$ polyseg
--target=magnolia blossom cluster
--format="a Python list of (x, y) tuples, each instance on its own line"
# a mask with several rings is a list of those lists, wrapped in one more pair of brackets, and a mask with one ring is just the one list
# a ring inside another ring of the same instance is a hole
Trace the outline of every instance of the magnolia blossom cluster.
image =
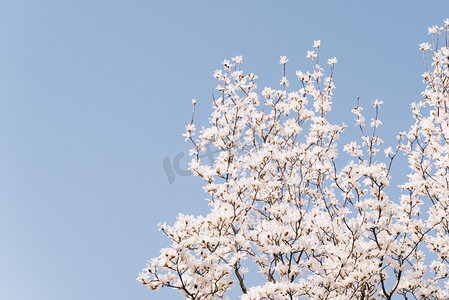
[[(396, 297), (407, 299), (449, 299), (448, 261), (449, 253), (449, 52), (447, 41), (443, 47), (439, 37), (448, 34), (449, 18), (442, 27), (435, 26), (428, 29), (434, 44), (420, 44), (423, 53), (433, 59), (423, 75), (426, 88), (423, 101), (411, 104), (415, 124), (406, 132), (400, 133), (398, 146), (382, 148), (382, 140), (375, 131), (382, 124), (377, 115), (382, 101), (374, 100), (374, 116), (368, 123), (359, 104), (353, 109), (356, 124), (360, 129), (362, 139), (345, 144), (342, 149), (352, 158), (342, 167), (336, 142), (346, 126), (331, 124), (325, 117), (332, 108), (333, 72), (337, 58), (328, 59), (326, 69), (318, 64), (320, 41), (315, 41), (307, 56), (311, 62), (311, 71), (296, 71), (300, 89), (290, 91), (285, 69), (288, 59), (281, 55), (282, 77), (278, 88), (264, 88), (260, 95), (256, 91), (256, 75), (241, 71), (242, 56), (223, 61), (223, 69), (213, 73), (218, 82), (216, 95), (213, 100), (214, 109), (208, 127), (197, 130), (193, 122), (187, 125), (185, 136), (192, 144), (190, 170), (205, 181), (205, 190), (209, 196), (210, 213), (205, 216), (178, 215), (175, 225), (160, 224), (160, 228), (172, 243), (170, 247), (162, 249), (159, 256), (150, 260), (137, 279), (151, 290), (167, 287), (177, 289), (186, 299), (225, 299), (232, 288), (241, 290), (241, 299), (392, 299)], [(400, 199), (390, 198), (386, 192), (390, 179), (390, 169), (399, 150), (407, 155), (411, 170), (407, 182), (401, 185), (402, 193)], [(211, 166), (199, 159), (209, 147), (220, 152)]]

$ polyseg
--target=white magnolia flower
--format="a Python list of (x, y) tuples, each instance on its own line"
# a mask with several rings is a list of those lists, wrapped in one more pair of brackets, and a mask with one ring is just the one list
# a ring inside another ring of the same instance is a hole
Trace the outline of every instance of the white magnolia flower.
[(337, 63), (337, 59), (338, 58), (334, 57), (330, 59), (328, 59), (327, 63), (330, 65), (335, 65)]
[(421, 43), (420, 45), (419, 43), (420, 50), (422, 50), (427, 51), (431, 49), (431, 45), (428, 43)]
[(285, 65), (288, 61), (287, 57), (285, 56), (280, 56), (280, 62), (279, 60), (280, 64), (281, 64)]

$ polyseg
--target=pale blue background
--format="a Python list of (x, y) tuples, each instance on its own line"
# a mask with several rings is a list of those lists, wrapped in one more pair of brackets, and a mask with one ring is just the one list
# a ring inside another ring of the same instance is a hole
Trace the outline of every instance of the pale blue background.
[[(40, 1), (2, 0), (0, 7), (0, 299), (177, 299), (177, 292), (149, 292), (134, 279), (147, 260), (168, 243), (157, 230), (157, 223), (165, 221), (172, 223), (178, 212), (199, 214), (208, 212), (200, 181), (193, 177), (177, 176), (170, 186), (162, 164), (165, 157), (170, 159), (189, 148), (181, 135), (191, 113), (191, 98), (197, 98), (197, 121), (204, 125), (210, 112), (211, 89), (215, 84), (212, 74), (222, 59), (241, 54), (244, 58), (244, 71), (259, 74), (259, 86), (278, 86), (280, 77), (279, 55), (287, 55), (290, 59), (287, 69), (291, 76), (298, 67), (306, 69), (305, 55), (315, 38), (322, 40), (322, 62), (335, 55), (339, 60), (336, 70), (335, 110), (331, 116), (334, 120), (352, 125), (347, 137), (355, 134), (350, 111), (358, 95), (368, 107), (377, 96), (385, 102), (381, 113), (386, 141), (393, 142), (397, 131), (406, 129), (410, 121), (407, 103), (418, 100), (423, 87), (420, 75), (424, 69), (418, 43), (428, 41), (427, 27), (449, 17), (448, 1), (114, 1)], [(180, 166), (186, 167), (185, 157)]]

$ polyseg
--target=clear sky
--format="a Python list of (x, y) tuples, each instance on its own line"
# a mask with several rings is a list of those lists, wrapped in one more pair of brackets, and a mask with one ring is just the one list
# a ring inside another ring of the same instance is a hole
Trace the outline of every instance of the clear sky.
[[(178, 169), (186, 168), (186, 157), (180, 157), (190, 148), (181, 135), (190, 118), (192, 97), (197, 99), (197, 124), (205, 124), (211, 109), (211, 88), (216, 87), (212, 74), (224, 58), (242, 54), (244, 58), (243, 70), (259, 74), (259, 87), (278, 86), (281, 73), (278, 56), (285, 55), (290, 59), (287, 68), (292, 83), (295, 69), (307, 69), (305, 55), (317, 38), (322, 41), (321, 60), (337, 56), (333, 120), (353, 125), (350, 111), (359, 95), (367, 112), (374, 98), (385, 101), (381, 113), (385, 142), (393, 142), (397, 132), (406, 129), (410, 122), (409, 103), (418, 100), (423, 87), (420, 76), (424, 69), (418, 44), (429, 40), (426, 27), (441, 23), (449, 14), (449, 1), (335, 1), (204, 1), (194, 0), (172, 1), (131, 0), (127, 1), (2, 0), (0, 7), (0, 299), (177, 299), (177, 292), (149, 292), (135, 280), (147, 259), (158, 255), (159, 249), (169, 244), (156, 227), (161, 221), (172, 223), (178, 213), (203, 214), (208, 210), (200, 180), (171, 168), (176, 155), (180, 159)], [(349, 138), (358, 132), (350, 125)]]

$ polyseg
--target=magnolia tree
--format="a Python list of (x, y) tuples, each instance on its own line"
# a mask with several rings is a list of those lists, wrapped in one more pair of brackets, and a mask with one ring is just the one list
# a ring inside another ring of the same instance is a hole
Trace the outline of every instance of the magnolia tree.
[[(325, 77), (325, 69), (318, 64), (320, 41), (314, 41), (314, 50), (307, 53), (312, 65), (311, 72), (296, 72), (301, 86), (300, 90), (288, 91), (289, 83), (285, 75), (286, 57), (280, 59), (283, 74), (279, 89), (264, 88), (260, 96), (256, 91), (256, 75), (242, 73), (240, 56), (223, 61), (223, 69), (215, 72), (218, 85), (209, 126), (197, 132), (193, 121), (186, 126), (186, 137), (192, 144), (190, 170), (205, 181), (205, 190), (209, 195), (210, 212), (205, 216), (178, 215), (175, 225), (160, 224), (160, 229), (172, 242), (170, 247), (162, 249), (159, 257), (151, 259), (137, 278), (152, 291), (165, 286), (176, 289), (187, 299), (226, 299), (232, 287), (241, 291), (241, 299), (449, 299), (449, 47), (448, 43), (449, 19), (441, 26), (428, 28), (434, 42), (419, 44), (425, 59), (431, 58), (423, 78), (426, 85), (422, 102), (411, 104), (414, 123), (408, 131), (398, 134), (398, 146), (384, 148), (376, 131), (381, 124), (377, 114), (382, 101), (374, 100), (375, 117), (367, 123), (358, 104), (352, 111), (361, 133), (361, 140), (348, 143), (341, 149), (352, 157), (342, 167), (338, 154), (337, 140), (346, 126), (331, 124), (326, 117), (332, 106), (333, 72), (337, 59), (328, 59), (329, 76)], [(406, 182), (400, 186), (402, 193), (400, 197), (390, 197), (384, 190), (389, 185), (392, 162), (399, 151), (407, 156), (411, 171)], [(210, 147), (220, 151), (212, 165), (205, 164), (199, 157)]]

